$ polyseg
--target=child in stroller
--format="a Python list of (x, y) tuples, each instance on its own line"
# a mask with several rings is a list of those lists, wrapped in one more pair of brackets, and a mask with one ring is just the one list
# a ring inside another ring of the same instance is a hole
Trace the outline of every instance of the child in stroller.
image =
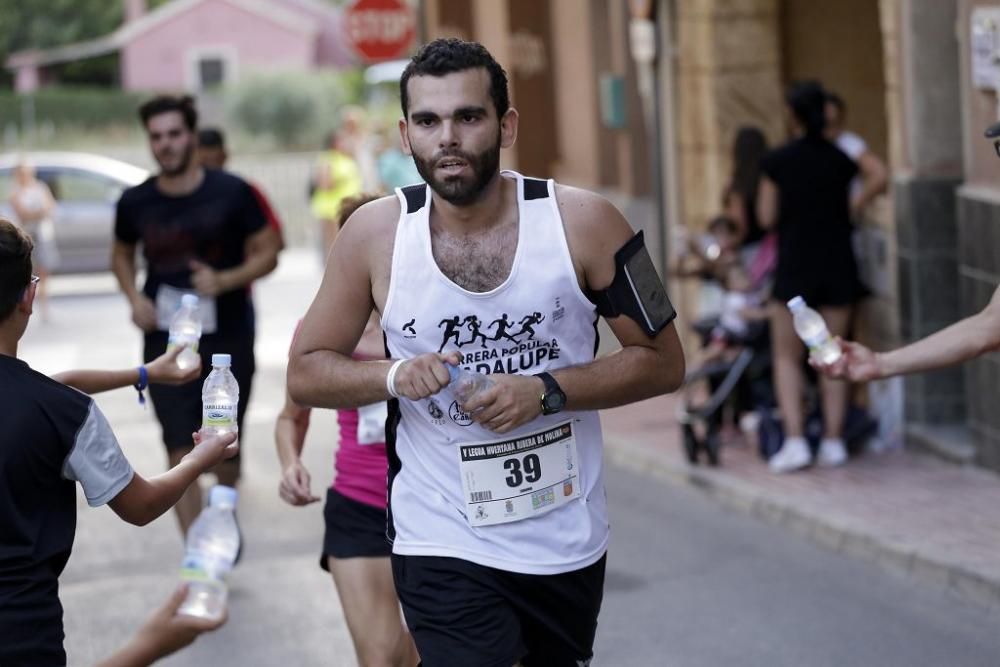
[[(756, 407), (773, 403), (766, 303), (776, 255), (774, 237), (768, 237), (749, 253), (741, 253), (735, 246), (736, 225), (731, 219), (721, 216), (710, 221), (709, 232), (718, 244), (719, 252), (715, 258), (701, 256), (702, 271), (688, 274), (719, 281), (724, 289), (719, 315), (695, 322), (693, 329), (701, 336), (703, 346), (691, 364), (685, 383), (684, 400), (678, 415), (688, 461), (697, 463), (702, 452), (711, 465), (718, 465), (722, 431), (728, 413), (737, 421), (744, 415), (754, 416)], [(700, 259), (686, 260), (689, 266)]]

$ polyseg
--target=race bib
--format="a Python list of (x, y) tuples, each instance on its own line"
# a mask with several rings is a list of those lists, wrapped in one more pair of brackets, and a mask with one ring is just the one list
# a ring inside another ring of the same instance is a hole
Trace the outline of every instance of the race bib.
[(357, 440), (359, 445), (370, 445), (385, 442), (385, 426), (388, 416), (388, 403), (384, 401), (379, 403), (358, 407), (358, 419)]
[(576, 445), (572, 422), (566, 422), (533, 434), (482, 443), (459, 444), (458, 449), (467, 519), (471, 526), (484, 526), (518, 521), (547, 513), (579, 497), (581, 493), (578, 473)]
[[(171, 321), (181, 305), (181, 298), (186, 294), (197, 294), (193, 291), (181, 289), (162, 283), (158, 288), (155, 300), (157, 319), (157, 329), (161, 331), (168, 331)], [(217, 332), (217, 318), (216, 301), (214, 297), (199, 295), (199, 316), (201, 321), (203, 334), (211, 334)]]

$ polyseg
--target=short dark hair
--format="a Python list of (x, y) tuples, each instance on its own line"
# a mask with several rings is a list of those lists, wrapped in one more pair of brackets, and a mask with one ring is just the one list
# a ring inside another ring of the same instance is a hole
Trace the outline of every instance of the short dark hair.
[(0, 322), (4, 321), (10, 316), (30, 283), (32, 268), (31, 254), (33, 249), (33, 244), (30, 238), (23, 230), (6, 219), (0, 218)]
[(846, 101), (836, 92), (828, 91), (827, 94), (826, 101), (837, 109), (842, 117), (846, 115), (847, 109)]
[(206, 127), (198, 131), (198, 143), (200, 147), (209, 148), (216, 148), (225, 149), (225, 135), (221, 129), (213, 127)]
[(478, 68), (485, 68), (490, 76), (490, 93), (498, 118), (502, 117), (510, 107), (507, 76), (505, 71), (482, 44), (453, 38), (435, 40), (423, 46), (413, 57), (400, 78), (400, 98), (404, 117), (408, 117), (409, 100), (407, 86), (409, 79), (413, 76), (427, 76), (440, 77), (453, 73)]
[(346, 198), (341, 202), (336, 221), (338, 228), (342, 228), (350, 216), (362, 206), (372, 201), (379, 199), (380, 195), (368, 193), (362, 193), (355, 196)]
[(198, 115), (194, 99), (188, 95), (181, 96), (161, 95), (147, 101), (140, 106), (138, 112), (144, 127), (148, 124), (150, 119), (161, 114), (175, 111), (181, 113), (185, 124), (189, 130), (193, 131), (197, 129)]
[(827, 93), (819, 82), (814, 80), (794, 81), (787, 91), (786, 100), (794, 115), (805, 131), (806, 135), (812, 137), (821, 136), (826, 126), (826, 119), (824, 107), (827, 97)]

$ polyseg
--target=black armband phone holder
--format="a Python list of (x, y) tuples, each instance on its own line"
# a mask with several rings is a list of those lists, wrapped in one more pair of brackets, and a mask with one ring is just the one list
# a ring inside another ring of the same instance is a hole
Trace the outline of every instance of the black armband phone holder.
[(649, 337), (654, 337), (676, 317), (676, 312), (668, 297), (663, 283), (654, 266), (644, 242), (644, 234), (641, 230), (616, 252), (614, 257), (616, 268), (614, 279), (609, 287), (600, 291), (589, 290), (588, 295), (602, 317), (611, 318), (625, 315), (637, 322)]

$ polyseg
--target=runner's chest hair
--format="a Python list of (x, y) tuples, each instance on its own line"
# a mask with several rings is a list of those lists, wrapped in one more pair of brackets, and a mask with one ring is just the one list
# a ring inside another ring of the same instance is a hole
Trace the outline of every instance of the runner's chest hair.
[(518, 225), (516, 217), (486, 231), (460, 235), (452, 234), (432, 223), (431, 228), (432, 250), (434, 259), (439, 268), (449, 279), (468, 291), (480, 293), (494, 289), (504, 282), (510, 274), (518, 242)]

